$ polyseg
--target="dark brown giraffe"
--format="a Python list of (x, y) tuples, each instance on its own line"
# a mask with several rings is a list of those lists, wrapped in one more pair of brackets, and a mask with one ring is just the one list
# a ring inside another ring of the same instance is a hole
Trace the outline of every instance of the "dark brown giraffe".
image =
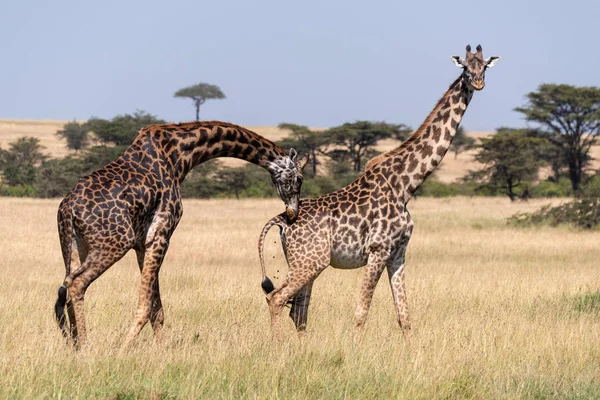
[(272, 142), (245, 128), (217, 121), (164, 125), (152, 125), (143, 129), (122, 156), (100, 169), (80, 179), (70, 194), (61, 202), (58, 212), (58, 224), (61, 247), (66, 269), (66, 277), (58, 292), (55, 313), (63, 335), (68, 338), (64, 308), (66, 303), (70, 328), (70, 337), (77, 346), (86, 344), (86, 332), (84, 312), (84, 295), (89, 285), (130, 250), (135, 249), (141, 274), (141, 282), (138, 307), (133, 324), (126, 338), (124, 348), (130, 343), (149, 319), (157, 338), (163, 325), (164, 315), (160, 296), (158, 275), (172, 235), (182, 215), (180, 185), (190, 170), (202, 162), (218, 157), (235, 157), (254, 163), (268, 170), (286, 208), (285, 217), (292, 223), (296, 218), (302, 179), (301, 167), (296, 162), (297, 154), (292, 148), (289, 155)]
[[(275, 217), (265, 225), (259, 240), (259, 254), (263, 275), (262, 287), (266, 291), (275, 343), (280, 341), (279, 321), (282, 308), (291, 301), (291, 316), (300, 334), (304, 334), (313, 280), (327, 267), (350, 269), (367, 266), (355, 315), (355, 325), (357, 332), (364, 325), (375, 287), (383, 271), (387, 268), (399, 324), (403, 331), (410, 329), (405, 287), (405, 253), (413, 228), (413, 222), (407, 209), (407, 204), (417, 189), (439, 164), (447, 151), (474, 91), (483, 89), (485, 70), (495, 64), (499, 57), (483, 58), (480, 45), (474, 55), (468, 45), (466, 58), (452, 57), (455, 64), (464, 70), (452, 84), (417, 131), (399, 147), (368, 162), (364, 174), (347, 187), (327, 195), (316, 198), (301, 200), (299, 216), (294, 225), (288, 225), (283, 214)], [(283, 283), (276, 289), (265, 273), (263, 247), (267, 232), (274, 225), (279, 225), (284, 252), (288, 263), (288, 274)]]

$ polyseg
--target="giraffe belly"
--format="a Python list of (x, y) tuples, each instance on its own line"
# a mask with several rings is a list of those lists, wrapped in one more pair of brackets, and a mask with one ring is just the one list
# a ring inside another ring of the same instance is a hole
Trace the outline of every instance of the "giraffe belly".
[(352, 269), (359, 268), (366, 265), (368, 256), (362, 247), (356, 247), (352, 248), (341, 246), (332, 249), (330, 261), (330, 265), (334, 268), (339, 269)]

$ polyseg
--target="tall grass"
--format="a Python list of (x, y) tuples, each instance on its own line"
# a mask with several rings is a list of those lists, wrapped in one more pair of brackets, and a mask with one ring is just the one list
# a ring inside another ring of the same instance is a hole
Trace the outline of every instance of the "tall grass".
[[(407, 286), (414, 333), (408, 343), (397, 328), (389, 285), (385, 275), (378, 286), (361, 343), (352, 341), (353, 312), (363, 271), (326, 270), (314, 284), (306, 345), (298, 343), (290, 318), (283, 319), (284, 346), (277, 352), (271, 346), (269, 316), (261, 289), (256, 246), (257, 234), (268, 218), (283, 209), (278, 200), (185, 201), (183, 219), (174, 236), (161, 273), (161, 291), (167, 319), (163, 342), (155, 344), (150, 326), (146, 327), (130, 352), (118, 351), (134, 314), (140, 276), (132, 253), (93, 283), (85, 297), (90, 348), (79, 354), (64, 345), (51, 310), (64, 275), (55, 225), (56, 200), (4, 199), (0, 200), (0, 347), (0, 398), (387, 398), (600, 398), (600, 272), (598, 265), (600, 234), (559, 228), (519, 229), (508, 226), (504, 219), (518, 211), (531, 211), (548, 202), (511, 203), (499, 198), (418, 199), (409, 206), (416, 225), (407, 256)], [(267, 249), (267, 267), (271, 275), (284, 276), (285, 268), (276, 232), (272, 231)]]

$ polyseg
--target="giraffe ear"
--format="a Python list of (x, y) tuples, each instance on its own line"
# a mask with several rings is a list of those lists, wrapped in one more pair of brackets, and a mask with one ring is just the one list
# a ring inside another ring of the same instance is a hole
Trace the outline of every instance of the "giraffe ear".
[(451, 56), (451, 58), (454, 63), (457, 67), (463, 68), (465, 67), (464, 62), (464, 60), (458, 56)]
[(297, 152), (294, 148), (290, 148), (289, 155), (291, 161), (296, 162), (297, 157), (298, 153)]
[(500, 58), (501, 57), (495, 56), (491, 56), (484, 61), (487, 68), (490, 68), (494, 66)]

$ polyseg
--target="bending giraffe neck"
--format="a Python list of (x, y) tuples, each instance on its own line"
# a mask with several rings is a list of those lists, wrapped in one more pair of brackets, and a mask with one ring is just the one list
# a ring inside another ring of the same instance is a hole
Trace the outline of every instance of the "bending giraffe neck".
[(384, 165), (389, 166), (391, 170), (387, 176), (387, 180), (397, 193), (401, 194), (403, 200), (408, 201), (425, 180), (436, 168), (442, 160), (449, 148), (460, 123), (473, 94), (473, 90), (465, 81), (462, 74), (450, 87), (442, 97), (417, 131), (399, 147), (370, 161), (367, 165), (367, 169), (372, 168), (376, 165)]
[(278, 169), (277, 164), (285, 165), (282, 160), (287, 157), (287, 153), (277, 145), (252, 131), (236, 125), (217, 121), (205, 121), (179, 124), (150, 126), (143, 130), (151, 133), (150, 137), (154, 140), (163, 151), (177, 181), (181, 183), (189, 172), (199, 164), (214, 158), (223, 157), (232, 157), (244, 160), (260, 166), (266, 169), (273, 175)]

